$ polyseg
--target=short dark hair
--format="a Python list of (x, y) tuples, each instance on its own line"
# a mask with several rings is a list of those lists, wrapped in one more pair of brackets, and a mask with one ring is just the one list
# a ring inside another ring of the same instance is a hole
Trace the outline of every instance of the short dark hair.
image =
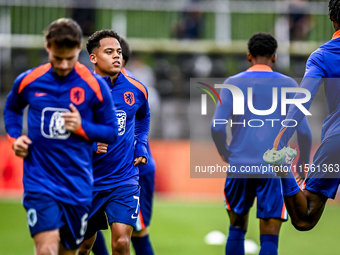
[(47, 42), (49, 46), (53, 43), (59, 47), (63, 47), (72, 48), (81, 45), (82, 38), (83, 34), (81, 29), (78, 23), (73, 20), (69, 18), (61, 18), (57, 20), (56, 20), (50, 24), (46, 31), (44, 31), (46, 42)]
[(125, 66), (130, 58), (131, 54), (131, 50), (127, 41), (125, 40), (127, 39), (121, 38), (121, 42), (120, 43), (122, 50), (122, 54), (123, 58), (125, 61)]
[(328, 8), (329, 6), (329, 16), (333, 16), (334, 20), (340, 23), (340, 1), (338, 0), (330, 0), (329, 3)]
[(121, 43), (121, 38), (114, 30), (104, 29), (103, 30), (97, 31), (91, 35), (88, 39), (87, 44), (86, 42), (86, 47), (89, 54), (92, 54), (93, 50), (100, 47), (100, 40), (104, 38), (109, 38), (111, 37), (117, 39), (118, 42)]
[(275, 38), (270, 34), (266, 33), (257, 33), (253, 35), (252, 36), (248, 42), (248, 49), (250, 54), (254, 57), (260, 56), (264, 56), (269, 58), (275, 54), (276, 52), (277, 46), (277, 42)]

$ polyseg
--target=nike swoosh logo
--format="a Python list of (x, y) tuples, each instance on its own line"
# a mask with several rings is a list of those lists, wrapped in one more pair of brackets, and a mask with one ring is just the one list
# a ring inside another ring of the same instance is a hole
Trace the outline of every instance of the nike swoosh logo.
[(47, 93), (41, 93), (35, 92), (35, 97), (41, 97), (47, 95)]
[(84, 239), (84, 237), (77, 239), (76, 240), (76, 244), (79, 245)]
[(133, 219), (136, 219), (137, 217), (138, 216), (131, 215), (132, 220)]

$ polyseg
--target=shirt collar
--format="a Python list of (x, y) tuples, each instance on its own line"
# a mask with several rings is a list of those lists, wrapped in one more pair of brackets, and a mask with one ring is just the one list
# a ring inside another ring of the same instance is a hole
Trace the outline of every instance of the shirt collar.
[(337, 31), (333, 34), (332, 40), (333, 39), (335, 39), (340, 37), (340, 30), (339, 30)]
[(249, 71), (256, 71), (269, 72), (273, 72), (273, 70), (267, 65), (261, 64), (257, 64), (255, 65), (254, 65), (248, 69), (246, 70)]

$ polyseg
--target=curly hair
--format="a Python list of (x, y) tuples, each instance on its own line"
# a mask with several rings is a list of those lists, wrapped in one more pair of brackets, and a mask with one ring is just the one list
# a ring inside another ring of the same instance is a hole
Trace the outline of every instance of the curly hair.
[(329, 3), (328, 8), (329, 6), (329, 16), (334, 18), (334, 20), (340, 23), (340, 1), (338, 0), (330, 0)]
[(100, 40), (104, 38), (113, 38), (117, 39), (118, 42), (121, 43), (121, 38), (114, 30), (104, 29), (103, 30), (97, 31), (90, 36), (87, 41), (86, 46), (88, 52), (90, 55), (93, 51), (95, 49), (100, 47)]
[(270, 34), (266, 33), (255, 33), (257, 34), (252, 35), (248, 42), (248, 48), (249, 52), (253, 57), (260, 56), (270, 57), (273, 56), (276, 52), (277, 46), (277, 42), (275, 38)]

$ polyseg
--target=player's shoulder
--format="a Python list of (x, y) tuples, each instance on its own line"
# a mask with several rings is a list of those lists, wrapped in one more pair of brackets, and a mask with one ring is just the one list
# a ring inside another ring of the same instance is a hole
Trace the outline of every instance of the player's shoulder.
[(78, 62), (77, 62), (74, 68), (75, 68), (75, 72), (78, 74), (80, 79), (83, 80), (94, 93), (98, 99), (99, 101), (103, 101), (103, 91), (105, 94), (105, 90), (108, 91), (108, 89), (105, 81), (100, 75), (96, 74), (90, 69), (86, 66)]
[(24, 72), (17, 76), (14, 82), (15, 87), (16, 86), (19, 86), (19, 93), (28, 85), (42, 76), (52, 68), (50, 67), (52, 67), (50, 63), (46, 63), (46, 64), (41, 65), (28, 70)]
[(285, 87), (287, 86), (298, 87), (298, 84), (296, 80), (291, 77), (286, 75), (279, 72), (274, 71), (273, 73), (274, 77), (272, 78), (276, 78), (280, 79), (281, 82), (281, 79)]
[(322, 56), (325, 50), (326, 50), (325, 48), (320, 46), (319, 48), (314, 51), (310, 54), (309, 59), (314, 59), (312, 60), (320, 61), (322, 60)]
[(125, 79), (126, 82), (130, 84), (131, 87), (137, 89), (135, 90), (146, 99), (148, 99), (148, 91), (145, 85), (135, 77), (127, 76), (126, 76), (122, 73), (120, 73), (120, 77), (121, 75), (123, 79)]
[(125, 68), (123, 68), (122, 67), (121, 72), (125, 77), (130, 77), (136, 79), (136, 78), (132, 72)]
[(224, 80), (223, 84), (231, 84), (235, 83), (238, 79), (244, 78), (245, 74), (245, 72), (241, 72), (239, 73), (238, 73), (234, 75), (228, 77), (228, 78)]

